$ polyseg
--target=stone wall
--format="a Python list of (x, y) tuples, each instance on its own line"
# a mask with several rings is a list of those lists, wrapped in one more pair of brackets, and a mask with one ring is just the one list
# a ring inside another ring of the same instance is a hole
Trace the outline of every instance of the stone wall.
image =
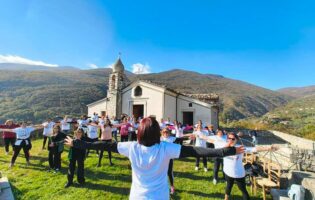
[(310, 140), (295, 136), (281, 132), (277, 131), (270, 130), (270, 132), (274, 134), (275, 136), (279, 137), (284, 140), (291, 144), (292, 146), (296, 146), (298, 148), (302, 149), (315, 150), (315, 141)]

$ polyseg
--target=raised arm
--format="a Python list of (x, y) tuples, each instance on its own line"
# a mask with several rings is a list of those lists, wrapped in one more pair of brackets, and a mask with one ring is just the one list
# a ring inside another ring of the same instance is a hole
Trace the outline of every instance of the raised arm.
[(215, 149), (199, 147), (185, 146), (183, 146), (181, 147), (180, 158), (187, 157), (223, 157), (232, 155), (239, 154), (244, 152), (244, 148), (243, 146), (239, 147), (228, 147), (219, 149)]
[(0, 131), (11, 132), (15, 132), (14, 129), (0, 128)]
[(104, 141), (100, 141), (94, 142), (93, 143), (80, 140), (74, 140), (68, 136), (65, 140), (65, 145), (72, 147), (74, 147), (80, 149), (86, 149), (103, 150), (107, 151), (109, 150), (113, 152), (118, 153), (117, 144), (118, 143), (113, 143)]
[(272, 146), (264, 146), (266, 147), (260, 146), (256, 146), (255, 149), (256, 147), (256, 152), (267, 151), (276, 151), (280, 148), (279, 147), (275, 145), (270, 145)]

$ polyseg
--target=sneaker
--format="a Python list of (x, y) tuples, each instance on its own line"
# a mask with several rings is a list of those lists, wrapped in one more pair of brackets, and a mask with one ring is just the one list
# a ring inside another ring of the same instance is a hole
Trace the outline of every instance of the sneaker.
[(208, 169), (206, 168), (204, 168), (204, 172), (208, 172)]
[(172, 187), (171, 185), (170, 194), (174, 194), (175, 193), (175, 189), (173, 185)]
[(195, 167), (195, 171), (198, 171), (199, 169), (199, 167)]
[(8, 152), (5, 152), (5, 155), (8, 155)]
[(11, 163), (9, 164), (9, 168), (12, 168), (14, 165), (15, 164)]
[(217, 184), (217, 180), (215, 179), (213, 179), (213, 184), (216, 185)]
[(58, 173), (60, 171), (57, 167), (57, 169), (55, 169), (53, 173)]
[(30, 165), (30, 161), (27, 161), (26, 164), (26, 166), (29, 166)]
[(71, 186), (73, 184), (69, 182), (67, 182), (64, 187), (67, 188)]

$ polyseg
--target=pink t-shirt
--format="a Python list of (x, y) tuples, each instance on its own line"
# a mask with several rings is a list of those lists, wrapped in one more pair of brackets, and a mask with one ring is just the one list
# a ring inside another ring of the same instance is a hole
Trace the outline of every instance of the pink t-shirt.
[(128, 130), (130, 126), (131, 128), (131, 124), (129, 123), (125, 123), (127, 124), (124, 124), (121, 126), (120, 133), (123, 137), (124, 136), (128, 135)]

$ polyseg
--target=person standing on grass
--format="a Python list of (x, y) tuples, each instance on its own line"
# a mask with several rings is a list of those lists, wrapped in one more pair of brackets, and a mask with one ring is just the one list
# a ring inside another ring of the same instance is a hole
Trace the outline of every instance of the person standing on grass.
[(51, 118), (47, 118), (49, 119), (41, 125), (44, 127), (43, 132), (43, 143), (42, 150), (46, 149), (45, 148), (46, 143), (47, 139), (47, 138), (51, 136), (53, 131), (53, 128), (55, 124), (52, 120)]
[[(207, 137), (202, 136), (201, 139), (205, 139), (208, 143), (214, 144), (214, 148), (218, 149), (221, 148), (225, 147), (227, 143), (227, 139), (226, 135), (224, 135), (222, 130), (220, 129), (218, 129), (217, 132), (217, 134), (213, 136), (205, 136)], [(222, 167), (223, 176), (224, 178), (223, 165), (223, 158), (221, 157), (217, 157), (215, 158), (214, 159), (213, 177), (213, 184), (216, 185), (218, 180), (218, 175), (220, 167), (221, 165)]]
[(30, 154), (29, 156), (29, 151), (32, 147), (31, 141), (30, 138), (31, 133), (36, 130), (42, 128), (42, 126), (36, 128), (32, 126), (27, 126), (27, 124), (26, 122), (22, 122), (21, 125), (21, 127), (13, 129), (0, 129), (0, 130), (5, 131), (11, 131), (15, 133), (16, 133), (17, 140), (16, 141), (14, 145), (14, 153), (12, 157), (11, 162), (9, 166), (10, 168), (13, 167), (16, 159), (19, 154), (20, 150), (23, 149), (25, 156), (27, 164), (28, 165), (30, 164), (29, 160)]
[(65, 139), (67, 135), (61, 132), (61, 129), (59, 125), (54, 125), (52, 134), (48, 139), (48, 149), (49, 153), (48, 158), (49, 162), (49, 166), (51, 170), (55, 170), (55, 172), (59, 172), (59, 171), (61, 168), (61, 153), (62, 155), (64, 145), (63, 144)]
[(19, 127), (19, 125), (13, 123), (13, 120), (7, 120), (4, 125), (0, 125), (0, 128), (5, 129), (10, 129), (7, 131), (3, 131), (3, 138), (5, 146), (5, 154), (8, 155), (9, 151), (9, 147), (11, 143), (12, 149), (14, 148), (14, 144), (16, 140), (16, 134), (11, 130)]
[[(98, 141), (98, 132), (99, 126), (97, 122), (95, 122), (89, 121), (88, 124), (84, 125), (87, 127), (87, 137), (89, 142), (94, 142)], [(89, 150), (87, 150), (86, 155), (87, 158), (89, 154)], [(96, 153), (99, 154), (99, 153), (98, 149)], [(84, 129), (84, 126), (80, 127)]]
[(118, 134), (118, 128), (114, 126), (120, 123), (117, 121), (115, 116), (112, 116), (110, 121), (112, 125), (114, 125), (112, 128), (112, 137), (114, 137), (115, 141), (118, 142), (117, 136)]
[(129, 128), (133, 126), (128, 122), (128, 118), (126, 117), (125, 116), (122, 120), (122, 123), (118, 125), (120, 128), (120, 130), (121, 142), (128, 141), (128, 138)]
[[(184, 136), (179, 138), (171, 136), (170, 131), (169, 129), (165, 128), (161, 130), (161, 142), (166, 142), (173, 143), (182, 144), (182, 143), (184, 139)], [(174, 181), (173, 168), (173, 159), (170, 159), (168, 170), (168, 174), (169, 180), (171, 186), (170, 189), (170, 193), (173, 194), (175, 193)], [(185, 137), (189, 136), (192, 134), (187, 134)]]
[(133, 117), (129, 123), (131, 125), (128, 129), (128, 141), (136, 141), (137, 139), (136, 131), (136, 127), (137, 121), (136, 123), (136, 118)]
[[(206, 141), (203, 140), (199, 137), (204, 136), (208, 136), (208, 132), (202, 130), (202, 123), (198, 123), (196, 129), (193, 133), (194, 136), (195, 134), (195, 145), (196, 147), (200, 147), (207, 148)], [(203, 161), (204, 171), (206, 172), (208, 171), (207, 166), (207, 157), (202, 157)], [(195, 170), (198, 171), (199, 169), (200, 157), (196, 157), (196, 161)]]
[[(101, 141), (102, 141), (110, 143), (112, 142), (112, 129), (113, 125), (112, 125), (110, 120), (108, 119), (106, 119), (105, 123), (102, 127), (101, 125)], [(100, 150), (99, 159), (97, 167), (100, 167), (101, 165), (101, 161), (103, 156), (104, 150)], [(112, 157), (110, 149), (108, 151), (108, 155), (110, 166), (112, 166), (113, 165), (112, 161)]]
[[(82, 185), (85, 183), (84, 170), (84, 162), (86, 154), (86, 150), (84, 149), (80, 149), (75, 147), (71, 147), (69, 151), (69, 153), (68, 157), (70, 162), (69, 161), (69, 166), (68, 170), (67, 179), (68, 180), (66, 184), (65, 183), (65, 188), (66, 188), (70, 187), (73, 183), (73, 181), (76, 165), (76, 163), (78, 168), (77, 171), (77, 179), (79, 184)], [(73, 140), (74, 142), (81, 141), (85, 141), (86, 139), (84, 136), (84, 131), (82, 128), (78, 128), (74, 133), (74, 135), (75, 139)], [(68, 135), (68, 139), (70, 138)]]
[[(223, 170), (225, 174), (226, 183), (225, 194), (225, 200), (229, 200), (232, 188), (235, 181), (242, 194), (244, 200), (249, 200), (250, 198), (246, 188), (245, 175), (245, 170), (242, 162), (243, 160), (243, 154), (236, 154), (238, 155), (227, 156), (223, 158)], [(273, 146), (263, 147), (245, 147), (245, 152), (247, 153), (251, 153), (265, 151), (274, 151), (278, 150), (278, 147), (271, 145)], [(232, 132), (231, 132), (227, 134), (227, 140), (226, 147), (238, 147), (237, 143), (240, 138), (239, 137), (236, 133)]]
[(102, 149), (106, 150), (110, 149), (112, 151), (128, 157), (131, 163), (132, 169), (132, 181), (129, 199), (144, 199), (167, 200), (170, 198), (167, 177), (168, 166), (171, 159), (189, 157), (205, 157), (203, 156), (221, 157), (243, 153), (244, 149), (243, 147), (229, 147), (221, 149), (210, 149), (198, 147), (183, 146), (176, 144), (160, 141), (160, 128), (158, 122), (153, 117), (148, 117), (141, 120), (138, 130), (137, 141), (112, 143), (107, 143), (102, 141), (91, 143), (80, 140), (74, 140), (68, 136), (65, 140), (65, 144), (73, 148), (88, 149)]

